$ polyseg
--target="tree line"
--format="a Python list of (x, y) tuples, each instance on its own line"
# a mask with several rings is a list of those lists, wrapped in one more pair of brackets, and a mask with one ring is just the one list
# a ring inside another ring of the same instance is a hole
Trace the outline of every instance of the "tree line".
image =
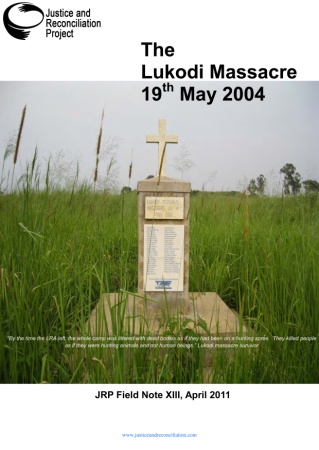
[[(299, 172), (296, 171), (296, 167), (292, 163), (287, 163), (280, 169), (279, 173), (284, 175), (283, 184), (283, 194), (287, 196), (292, 195), (296, 195), (300, 194), (302, 186), (303, 185), (306, 194), (315, 192), (319, 192), (319, 185), (318, 181), (309, 179), (301, 182), (302, 178)], [(247, 188), (250, 195), (265, 195), (266, 181), (265, 175), (261, 174), (255, 179), (251, 179)]]

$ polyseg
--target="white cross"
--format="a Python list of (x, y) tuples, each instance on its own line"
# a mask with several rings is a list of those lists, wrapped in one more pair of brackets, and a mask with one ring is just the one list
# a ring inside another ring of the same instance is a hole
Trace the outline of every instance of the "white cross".
[(166, 120), (159, 120), (159, 134), (155, 135), (146, 135), (146, 143), (159, 143), (158, 150), (158, 173), (159, 177), (166, 175), (166, 166), (165, 153), (166, 143), (178, 143), (178, 136), (174, 135), (166, 135)]

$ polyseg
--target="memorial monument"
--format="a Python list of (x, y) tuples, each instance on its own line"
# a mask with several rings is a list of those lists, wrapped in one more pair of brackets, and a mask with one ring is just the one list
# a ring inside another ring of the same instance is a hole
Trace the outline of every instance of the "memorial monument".
[(156, 177), (138, 182), (137, 188), (138, 194), (138, 232), (139, 238), (138, 271), (138, 294), (154, 301), (155, 302), (147, 302), (148, 310), (161, 308), (173, 312), (185, 312), (189, 302), (188, 284), (189, 280), (189, 216), (191, 183), (170, 178), (166, 176), (166, 148), (168, 143), (178, 143), (178, 137), (174, 135), (166, 135), (166, 125), (165, 120), (159, 120), (159, 135), (149, 135), (145, 138), (147, 143), (158, 143), (158, 173)]
[(135, 333), (148, 332), (158, 334), (165, 330), (165, 321), (171, 316), (190, 319), (189, 326), (194, 328), (199, 333), (204, 333), (203, 327), (197, 325), (201, 320), (207, 324), (206, 329), (212, 335), (230, 335), (240, 331), (246, 333), (245, 325), (239, 323), (238, 317), (222, 300), (215, 292), (203, 293), (189, 293), (189, 236), (190, 196), (191, 186), (190, 182), (173, 179), (166, 176), (166, 144), (178, 144), (178, 136), (166, 134), (166, 120), (159, 120), (159, 134), (146, 136), (146, 143), (158, 143), (158, 173), (155, 177), (140, 181), (137, 186), (138, 196), (138, 280), (137, 293), (105, 293), (92, 313), (88, 323), (89, 332), (93, 335), (117, 335), (119, 328), (122, 332)]

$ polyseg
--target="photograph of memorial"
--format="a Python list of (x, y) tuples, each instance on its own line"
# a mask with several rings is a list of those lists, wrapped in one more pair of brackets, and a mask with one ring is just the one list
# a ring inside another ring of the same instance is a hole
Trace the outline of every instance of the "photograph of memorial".
[(233, 82), (175, 82), (169, 92), (161, 89), (158, 84), (141, 82), (0, 82), (0, 328), (0, 383), (39, 384), (43, 383), (66, 384), (121, 383), (125, 384), (250, 383), (319, 383), (319, 82)]

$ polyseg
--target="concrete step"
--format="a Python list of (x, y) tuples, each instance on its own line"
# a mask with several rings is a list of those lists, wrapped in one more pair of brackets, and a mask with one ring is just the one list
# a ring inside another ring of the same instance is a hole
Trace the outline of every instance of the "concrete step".
[(174, 315), (165, 313), (165, 304), (162, 308), (154, 307), (152, 300), (145, 300), (136, 294), (120, 293), (103, 294), (102, 298), (93, 311), (87, 325), (88, 332), (93, 336), (137, 335), (146, 334), (159, 335), (171, 329), (173, 325), (185, 327), (203, 336), (229, 336), (237, 334), (248, 334), (245, 324), (241, 323), (237, 314), (227, 306), (223, 300), (214, 292), (198, 293), (189, 293), (189, 300), (187, 309)]

